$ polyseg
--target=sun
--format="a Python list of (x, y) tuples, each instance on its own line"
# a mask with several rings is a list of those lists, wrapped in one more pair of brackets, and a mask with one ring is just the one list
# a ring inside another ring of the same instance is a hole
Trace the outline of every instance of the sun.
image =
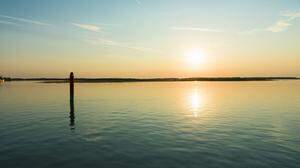
[(196, 48), (198, 49), (193, 49), (187, 52), (186, 52), (185, 56), (186, 62), (188, 66), (194, 69), (197, 68), (199, 68), (200, 65), (204, 63), (206, 58), (206, 54), (204, 53), (202, 49)]

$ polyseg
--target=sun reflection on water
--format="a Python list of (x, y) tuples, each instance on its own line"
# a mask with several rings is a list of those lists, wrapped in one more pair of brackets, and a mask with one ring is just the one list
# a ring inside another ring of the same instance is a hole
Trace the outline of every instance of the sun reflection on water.
[(192, 116), (194, 117), (198, 117), (202, 110), (203, 104), (203, 98), (201, 94), (198, 89), (193, 89), (188, 98), (190, 110), (192, 112)]

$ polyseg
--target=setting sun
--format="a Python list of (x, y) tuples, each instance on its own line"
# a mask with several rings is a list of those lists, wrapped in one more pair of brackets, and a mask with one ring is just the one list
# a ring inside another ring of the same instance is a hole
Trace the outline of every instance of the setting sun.
[(198, 69), (201, 64), (205, 62), (206, 56), (206, 55), (203, 51), (202, 49), (196, 48), (198, 49), (194, 49), (189, 51), (185, 54), (186, 63), (189, 64), (187, 65), (193, 69)]
[(0, 168), (50, 168), (81, 167), (136, 168), (165, 168), (226, 167), (245, 168), (249, 167), (268, 168), (300, 168), (300, 46), (300, 0), (71, 0), (0, 0)]

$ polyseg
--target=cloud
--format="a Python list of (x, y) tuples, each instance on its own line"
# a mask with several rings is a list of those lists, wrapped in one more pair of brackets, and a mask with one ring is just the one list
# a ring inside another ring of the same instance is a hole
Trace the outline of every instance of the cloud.
[(150, 48), (138, 46), (125, 46), (126, 48), (139, 51), (146, 51), (150, 52), (159, 53), (160, 51)]
[(98, 23), (94, 25), (97, 25), (110, 27), (119, 27), (124, 26), (122, 24), (118, 24), (106, 23)]
[(295, 12), (287, 11), (283, 11), (285, 12), (281, 12), (280, 16), (282, 17), (281, 19), (277, 21), (277, 23), (270, 27), (265, 30), (276, 33), (277, 32), (281, 32), (285, 30), (289, 27), (292, 26), (292, 22), (296, 19), (300, 17), (300, 12)]
[(12, 25), (17, 26), (21, 26), (19, 24), (11, 22), (5, 21), (1, 21), (0, 19), (0, 24)]
[(159, 52), (161, 51), (150, 48), (139, 46), (128, 44), (129, 43), (118, 42), (106, 39), (100, 38), (96, 38), (94, 39), (90, 39), (85, 41), (93, 45), (98, 45), (107, 46), (123, 48), (139, 51), (148, 52), (161, 53)]
[(91, 31), (98, 32), (102, 29), (101, 28), (95, 25), (86, 24), (72, 23), (71, 24), (82, 29), (88, 30)]
[(285, 11), (283, 11), (282, 13), (281, 11), (281, 16), (287, 17), (287, 20), (290, 21), (291, 21), (300, 17), (300, 12)]
[(142, 5), (142, 4), (140, 0), (135, 0), (138, 5)]
[(275, 32), (273, 33), (281, 32), (285, 30), (290, 26), (292, 25), (292, 24), (288, 22), (283, 20), (279, 20), (276, 24), (266, 29), (266, 31)]
[(212, 32), (219, 33), (224, 31), (217, 29), (204, 28), (196, 27), (171, 27), (172, 30), (183, 31), (195, 31), (208, 32)]
[(91, 39), (86, 41), (89, 42), (89, 43), (94, 45), (98, 45), (113, 46), (121, 46), (121, 44), (117, 42), (105, 39), (99, 38), (95, 38), (97, 39)]
[(0, 17), (9, 19), (21, 22), (29, 23), (42, 26), (50, 26), (50, 24), (41, 22), (39, 21), (31, 20), (22, 18), (9, 16), (5, 15), (0, 15)]
[(237, 33), (239, 34), (251, 34), (259, 32), (265, 31), (265, 29), (251, 29), (253, 30), (248, 30)]
[(268, 27), (267, 28), (257, 29), (248, 30), (243, 32), (240, 32), (240, 34), (250, 34), (258, 32), (271, 32), (275, 33), (282, 32), (288, 29), (288, 27), (292, 26), (294, 21), (299, 18), (300, 18), (300, 12), (283, 11), (281, 12), (280, 13), (280, 18), (275, 24)]

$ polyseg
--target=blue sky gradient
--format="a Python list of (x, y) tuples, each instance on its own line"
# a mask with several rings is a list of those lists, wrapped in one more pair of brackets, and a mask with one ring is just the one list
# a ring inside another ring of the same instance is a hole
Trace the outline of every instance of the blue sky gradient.
[[(156, 77), (219, 76), (300, 76), (300, 50), (298, 46), (300, 42), (300, 0), (294, 0), (46, 0), (1, 0), (0, 5), (0, 75), (24, 77), (56, 76), (61, 77), (73, 70), (81, 77)], [(196, 48), (205, 52), (205, 63), (199, 64), (199, 68), (194, 68), (184, 62), (187, 52)]]

